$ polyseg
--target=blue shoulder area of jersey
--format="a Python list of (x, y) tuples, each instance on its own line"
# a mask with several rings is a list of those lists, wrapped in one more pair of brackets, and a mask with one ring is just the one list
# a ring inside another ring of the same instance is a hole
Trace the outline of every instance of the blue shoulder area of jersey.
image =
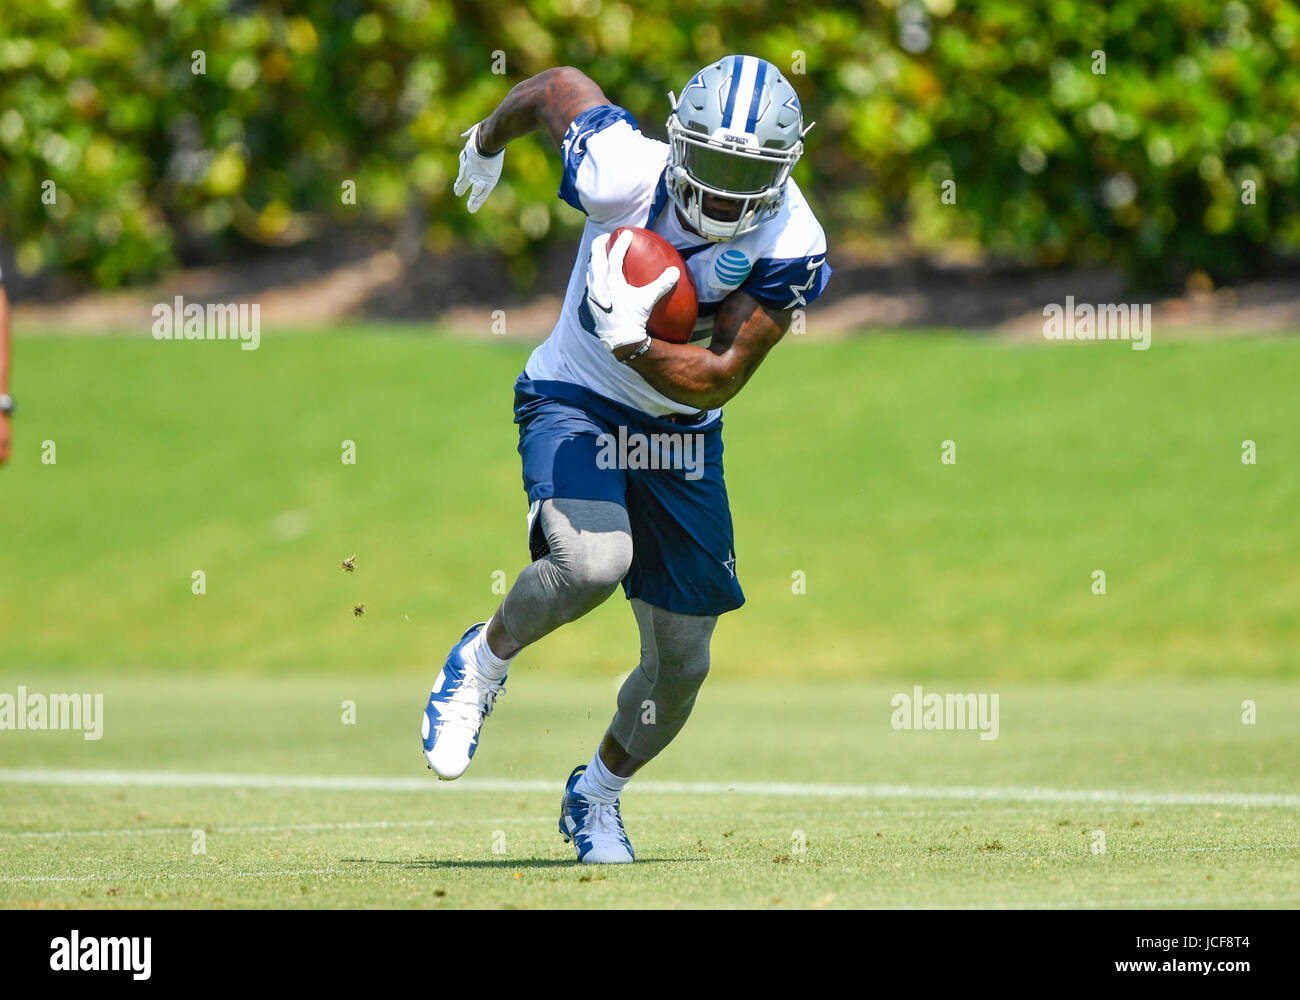
[(590, 108), (578, 114), (571, 123), (562, 144), (563, 175), (558, 195), (567, 203), (585, 214), (586, 210), (581, 203), (576, 187), (577, 172), (586, 154), (586, 143), (594, 135), (620, 121), (626, 121), (634, 130), (638, 126), (633, 116), (623, 108), (608, 104)]
[(749, 294), (768, 305), (784, 310), (806, 307), (822, 293), (832, 272), (824, 254), (795, 258), (762, 258), (755, 263), (749, 276), (740, 287)]
[(668, 167), (665, 167), (659, 178), (651, 208), (643, 228), (651, 228), (668, 203), (669, 197), (666, 179)]

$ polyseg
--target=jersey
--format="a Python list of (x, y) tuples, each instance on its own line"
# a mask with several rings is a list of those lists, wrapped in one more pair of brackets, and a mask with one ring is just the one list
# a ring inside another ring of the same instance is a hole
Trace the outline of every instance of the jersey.
[(694, 341), (707, 340), (721, 301), (740, 288), (773, 309), (792, 310), (806, 307), (821, 294), (831, 274), (824, 232), (793, 179), (787, 180), (787, 196), (779, 212), (754, 230), (728, 241), (713, 242), (684, 229), (669, 199), (665, 178), (669, 157), (669, 145), (641, 134), (633, 117), (621, 107), (603, 104), (580, 113), (570, 125), (562, 145), (563, 177), (558, 196), (587, 216), (560, 316), (547, 340), (532, 353), (524, 369), (527, 378), (575, 383), (608, 398), (654, 416), (699, 412), (658, 392), (635, 369), (616, 360), (596, 335), (586, 303), (586, 275), (593, 239), (624, 225), (651, 229), (678, 249), (692, 275), (700, 302)]

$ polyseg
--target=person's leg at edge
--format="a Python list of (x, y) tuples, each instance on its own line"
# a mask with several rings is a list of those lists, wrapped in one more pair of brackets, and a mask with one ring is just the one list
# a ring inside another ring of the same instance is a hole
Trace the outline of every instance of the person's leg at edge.
[(577, 792), (599, 801), (613, 803), (636, 771), (664, 750), (682, 729), (694, 705), (697, 693), (709, 670), (709, 646), (718, 617), (676, 614), (634, 598), (631, 602), (641, 636), (641, 660), (622, 685), (617, 701), (618, 709), (596, 753), (574, 787)]
[(539, 527), (549, 546), (548, 554), (526, 566), (489, 622), (465, 647), (465, 656), (485, 677), (497, 681), (506, 674), (510, 661), (523, 649), (554, 630), (587, 614), (611, 595), (626, 574), (632, 560), (632, 538), (626, 508), (615, 502), (568, 499), (549, 499), (542, 502), (538, 515)]

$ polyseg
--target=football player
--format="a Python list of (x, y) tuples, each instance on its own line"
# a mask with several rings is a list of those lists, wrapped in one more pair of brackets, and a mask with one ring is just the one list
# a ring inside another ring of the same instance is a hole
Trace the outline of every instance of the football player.
[[(774, 65), (754, 56), (726, 56), (696, 73), (672, 104), (665, 143), (643, 134), (629, 112), (611, 102), (596, 83), (574, 67), (552, 68), (518, 84), (487, 118), (467, 130), (454, 192), (476, 213), (501, 175), (504, 147), (519, 136), (544, 128), (558, 145), (564, 167), (559, 196), (587, 217), (561, 314), (549, 338), (533, 352), (514, 387), (531, 561), (488, 622), (472, 625), (452, 648), (433, 686), (423, 721), (423, 747), (429, 766), (444, 780), (464, 773), (514, 657), (524, 648), (603, 603), (621, 582), (640, 630), (641, 659), (618, 693), (616, 713), (590, 762), (572, 770), (562, 796), (560, 830), (584, 863), (630, 863), (635, 857), (618, 809), (621, 791), (634, 773), (668, 745), (684, 725), (710, 665), (710, 639), (718, 616), (743, 604), (722, 462), (721, 407), (741, 390), (789, 327), (794, 313), (821, 295), (830, 274), (824, 233), (790, 173), (803, 152), (805, 129), (797, 93)], [(674, 267), (643, 288), (626, 283), (621, 265), (631, 234), (609, 246), (610, 233), (620, 226), (647, 227), (675, 246), (691, 273), (699, 298), (699, 322), (690, 344), (668, 343), (646, 335), (648, 313), (679, 277)], [(702, 470), (614, 468), (597, 460), (602, 435), (617, 435), (694, 434), (702, 449)]]

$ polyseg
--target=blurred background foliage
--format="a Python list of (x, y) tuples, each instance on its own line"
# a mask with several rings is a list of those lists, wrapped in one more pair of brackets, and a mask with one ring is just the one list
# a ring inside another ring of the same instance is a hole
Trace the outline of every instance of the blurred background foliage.
[[(733, 51), (761, 54), (788, 74), (816, 126), (797, 175), (839, 245), (884, 240), (905, 253), (936, 253), (959, 247), (1031, 264), (1117, 264), (1144, 285), (1168, 284), (1200, 269), (1220, 280), (1249, 276), (1267, 258), (1300, 250), (1300, 13), (1292, 2), (1008, 0), (779, 3), (762, 0), (662, 0), (640, 7), (608, 0), (542, 0), (521, 4), (455, 0), (0, 0), (0, 192), (5, 234), (23, 275), (71, 273), (106, 288), (149, 278), (170, 266), (220, 260), (251, 245), (289, 245), (377, 224), (418, 247), (445, 253), (462, 241), (503, 251), (521, 284), (535, 277), (538, 244), (575, 231), (580, 217), (556, 198), (559, 164), (542, 136), (510, 147), (502, 184), (478, 216), (470, 217), (450, 194), (462, 134), (523, 77), (559, 63), (582, 67), (651, 134), (662, 137), (668, 90), (678, 90), (697, 67)], [(954, 180), (955, 205), (941, 200), (946, 180)], [(348, 180), (356, 182), (356, 205), (342, 198)]]

